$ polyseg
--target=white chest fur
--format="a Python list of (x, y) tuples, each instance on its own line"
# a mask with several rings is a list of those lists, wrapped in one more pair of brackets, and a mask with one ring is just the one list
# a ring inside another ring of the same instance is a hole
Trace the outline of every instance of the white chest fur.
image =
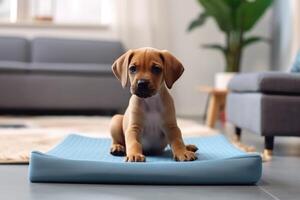
[(159, 94), (157, 94), (153, 96), (145, 99), (143, 99), (143, 111), (144, 115), (142, 137), (142, 142), (143, 150), (147, 153), (158, 153), (165, 148), (165, 147), (167, 143), (166, 138), (163, 132), (162, 125), (163, 120), (162, 118), (163, 106), (161, 98)]

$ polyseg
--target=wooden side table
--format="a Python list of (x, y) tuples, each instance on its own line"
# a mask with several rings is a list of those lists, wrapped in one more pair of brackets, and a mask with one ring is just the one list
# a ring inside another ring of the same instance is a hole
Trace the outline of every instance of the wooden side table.
[(227, 93), (228, 91), (225, 89), (218, 89), (213, 87), (205, 86), (201, 86), (200, 88), (199, 86), (199, 91), (203, 93), (207, 93), (209, 95), (208, 110), (207, 108), (206, 119), (206, 125), (209, 127), (214, 128), (217, 118), (220, 112), (220, 111), (225, 110), (226, 99)]

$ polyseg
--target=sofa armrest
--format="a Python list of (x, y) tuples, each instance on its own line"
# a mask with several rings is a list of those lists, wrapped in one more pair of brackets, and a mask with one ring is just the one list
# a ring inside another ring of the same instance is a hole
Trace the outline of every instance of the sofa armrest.
[(255, 92), (264, 93), (287, 94), (300, 94), (300, 73), (294, 73), (274, 72), (263, 72), (259, 73), (248, 73), (236, 75), (230, 82), (228, 86), (229, 90), (236, 92)]

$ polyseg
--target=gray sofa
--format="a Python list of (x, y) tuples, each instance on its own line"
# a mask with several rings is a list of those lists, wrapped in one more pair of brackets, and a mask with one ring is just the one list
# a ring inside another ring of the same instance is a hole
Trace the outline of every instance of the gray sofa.
[(0, 104), (0, 111), (4, 112), (9, 111), (23, 110), (38, 111), (45, 110), (49, 111), (53, 110), (64, 111), (102, 111), (117, 112), (124, 109), (128, 103), (129, 95), (129, 91), (123, 89), (112, 73), (111, 69), (111, 65), (115, 59), (121, 55), (124, 51), (121, 43), (116, 41), (81, 40), (77, 39), (49, 38), (35, 38), (31, 40), (17, 37), (0, 37), (0, 89), (1, 93)]
[(259, 73), (241, 74), (236, 76), (230, 81), (229, 86), (230, 92), (227, 98), (227, 118), (236, 128), (236, 134), (240, 139), (242, 128), (265, 137), (265, 154), (271, 154), (273, 149), (274, 141), (274, 136), (300, 136), (300, 74), (294, 73), (266, 72), (264, 73)]

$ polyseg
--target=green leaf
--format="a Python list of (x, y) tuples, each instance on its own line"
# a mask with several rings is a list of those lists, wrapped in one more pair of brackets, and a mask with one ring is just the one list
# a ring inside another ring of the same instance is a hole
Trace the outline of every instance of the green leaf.
[(231, 21), (232, 25), (232, 29), (237, 30), (239, 29), (236, 21), (237, 13), (238, 8), (242, 5), (243, 1), (244, 0), (221, 0), (223, 1), (227, 4), (230, 9)]
[(240, 0), (224, 0), (224, 1), (227, 5), (231, 7), (232, 10), (234, 10), (238, 8), (242, 3), (244, 1)]
[(218, 50), (221, 51), (225, 56), (227, 51), (226, 48), (221, 45), (217, 44), (206, 44), (202, 45), (203, 48), (212, 49)]
[(268, 39), (263, 37), (257, 36), (251, 36), (253, 37), (249, 37), (243, 40), (242, 46), (245, 47), (249, 45), (253, 44), (257, 42), (261, 42), (260, 41), (269, 43), (271, 41)]
[(270, 5), (272, 4), (273, 0), (241, 0), (243, 3), (237, 8), (236, 15), (236, 23), (239, 28), (245, 32), (251, 30), (257, 22), (262, 16)]
[(205, 12), (201, 13), (200, 14), (196, 19), (195, 19), (191, 22), (188, 28), (188, 31), (191, 31), (195, 29), (196, 27), (201, 26), (203, 25), (208, 17), (207, 13)]
[(205, 11), (209, 16), (213, 17), (216, 22), (221, 30), (225, 32), (227, 32), (231, 30), (234, 24), (233, 23), (231, 15), (231, 9), (224, 0), (198, 0), (199, 3), (204, 7)]

